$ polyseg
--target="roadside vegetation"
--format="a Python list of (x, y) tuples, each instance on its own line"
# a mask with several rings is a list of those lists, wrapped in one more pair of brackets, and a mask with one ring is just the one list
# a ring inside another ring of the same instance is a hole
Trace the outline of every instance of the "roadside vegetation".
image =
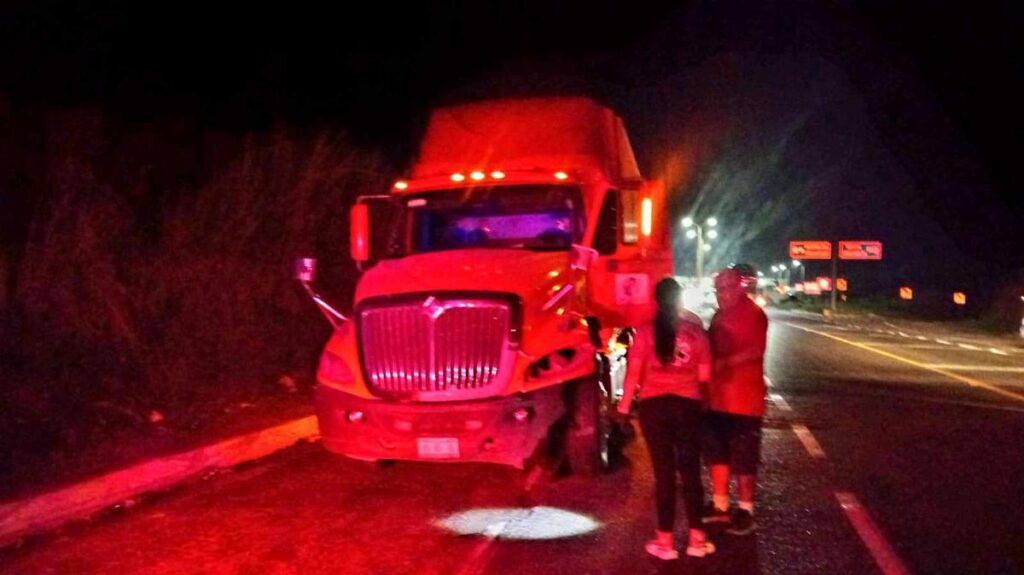
[[(318, 352), (329, 330), (290, 275), (293, 258), (311, 255), (320, 258), (325, 296), (348, 302), (355, 272), (346, 261), (347, 207), (356, 194), (381, 187), (380, 163), (375, 154), (356, 148), (342, 133), (279, 128), (239, 136), (191, 131), (184, 136), (167, 127), (115, 125), (94, 109), (42, 117), (43, 136), (9, 166), (18, 197), (36, 199), (28, 209), (31, 219), (20, 242), (2, 251), (0, 305), (0, 405), (0, 485), (15, 485), (79, 458), (100, 443), (149, 436), (180, 436), (201, 429), (230, 412), (285, 394), (307, 391)], [(4, 138), (14, 141), (23, 127), (9, 126)]]

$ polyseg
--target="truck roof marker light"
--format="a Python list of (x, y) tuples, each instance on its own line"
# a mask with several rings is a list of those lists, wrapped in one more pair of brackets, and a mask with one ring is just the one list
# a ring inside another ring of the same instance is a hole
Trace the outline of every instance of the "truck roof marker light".
[(505, 173), (501, 171), (495, 170), (490, 173), (491, 178), (498, 180), (504, 179), (505, 177)]
[(485, 178), (485, 174), (481, 171), (475, 171), (470, 174), (470, 178), (475, 181), (480, 181), (484, 179)]
[(408, 187), (408, 183), (405, 181), (400, 180), (395, 182), (393, 187), (397, 190), (406, 190)]
[(451, 180), (455, 182), (461, 182), (465, 180), (465, 175), (464, 175), (460, 173), (453, 173), (450, 177)]
[(569, 176), (566, 172), (562, 171), (559, 171), (554, 173), (554, 175), (555, 179), (560, 180), (567, 180)]
[[(559, 270), (552, 270), (548, 272), (548, 277), (554, 278), (559, 276), (560, 274)], [(1022, 296), (1022, 300), (1024, 300), (1024, 296)]]
[(651, 235), (653, 214), (653, 202), (651, 198), (643, 198), (642, 202), (641, 221), (641, 233), (648, 238)]

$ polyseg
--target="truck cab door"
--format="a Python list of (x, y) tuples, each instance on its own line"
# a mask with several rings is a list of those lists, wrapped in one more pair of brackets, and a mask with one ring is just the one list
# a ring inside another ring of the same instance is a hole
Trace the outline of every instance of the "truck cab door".
[[(588, 301), (592, 314), (598, 317), (604, 327), (636, 326), (649, 320), (654, 314), (653, 287), (658, 280), (672, 272), (672, 261), (667, 239), (662, 237), (664, 230), (654, 212), (654, 200), (657, 190), (648, 185), (608, 190), (602, 204), (592, 245), (599, 255), (598, 261), (588, 271)], [(650, 212), (645, 221), (643, 211), (646, 197)]]

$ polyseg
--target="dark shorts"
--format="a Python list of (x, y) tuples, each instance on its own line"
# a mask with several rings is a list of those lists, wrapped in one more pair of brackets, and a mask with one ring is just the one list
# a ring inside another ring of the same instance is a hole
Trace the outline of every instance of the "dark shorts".
[(732, 474), (743, 475), (752, 475), (756, 473), (760, 458), (762, 418), (714, 411), (708, 411), (705, 416), (705, 437), (704, 454), (705, 460), (709, 465), (728, 464)]

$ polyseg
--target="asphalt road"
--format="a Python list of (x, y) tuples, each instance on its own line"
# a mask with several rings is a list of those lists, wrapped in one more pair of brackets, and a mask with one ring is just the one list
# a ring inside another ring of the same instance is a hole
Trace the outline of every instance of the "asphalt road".
[(652, 481), (642, 440), (629, 445), (627, 467), (598, 479), (558, 478), (491, 465), (401, 463), (384, 468), (330, 456), (317, 445), (301, 445), (274, 456), (143, 500), (135, 506), (0, 553), (0, 573), (25, 573), (398, 574), (438, 574), (851, 573), (1024, 573), (1024, 482), (1020, 478), (1024, 437), (1024, 352), (1000, 341), (899, 326), (826, 323), (811, 315), (773, 313), (767, 367), (771, 383), (757, 516), (760, 529), (748, 537), (717, 535), (718, 553), (708, 558), (662, 562), (646, 557), (641, 547), (653, 529)]

